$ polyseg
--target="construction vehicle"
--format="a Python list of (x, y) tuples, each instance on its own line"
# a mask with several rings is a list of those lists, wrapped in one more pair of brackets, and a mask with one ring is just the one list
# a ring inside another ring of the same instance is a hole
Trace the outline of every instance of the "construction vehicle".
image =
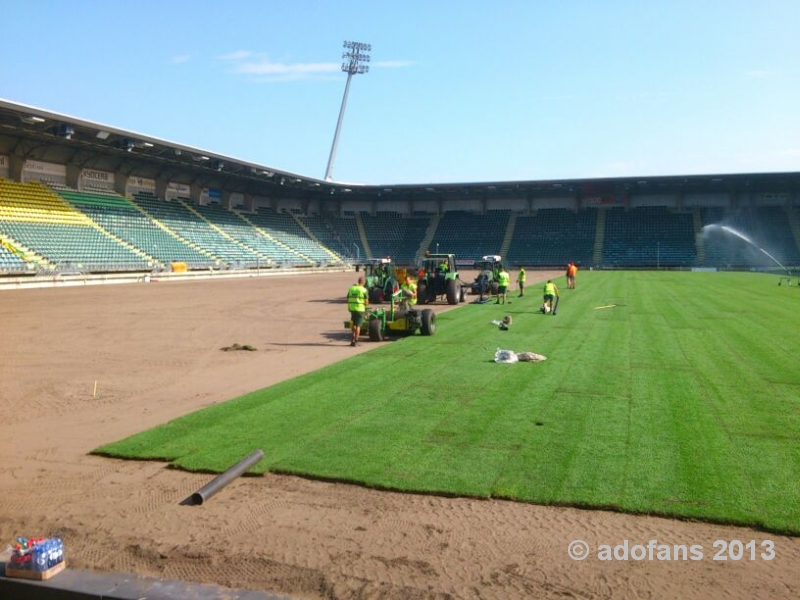
[[(436, 314), (430, 309), (419, 309), (412, 307), (400, 307), (401, 289), (389, 296), (390, 304), (389, 308), (368, 308), (361, 331), (362, 335), (366, 334), (371, 341), (381, 341), (391, 336), (404, 336), (413, 335), (418, 331), (425, 336), (434, 335), (436, 330)], [(344, 322), (345, 329), (352, 329), (352, 321), (348, 320)]]
[(479, 273), (470, 287), (471, 293), (482, 296), (496, 295), (498, 291), (498, 274), (502, 264), (500, 255), (486, 255), (474, 263), (474, 267)]
[(418, 270), (417, 293), (418, 303), (427, 304), (443, 298), (451, 305), (455, 305), (466, 300), (466, 289), (459, 278), (454, 254), (436, 254), (426, 253), (419, 266)]
[(364, 270), (365, 286), (368, 291), (368, 299), (371, 304), (380, 304), (387, 298), (399, 289), (400, 285), (397, 275), (395, 266), (391, 258), (380, 258), (376, 259), (367, 259), (355, 265), (355, 271)]

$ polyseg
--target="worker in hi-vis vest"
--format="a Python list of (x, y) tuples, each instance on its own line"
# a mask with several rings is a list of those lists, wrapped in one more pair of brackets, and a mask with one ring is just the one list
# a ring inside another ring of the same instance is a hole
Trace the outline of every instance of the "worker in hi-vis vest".
[(498, 294), (496, 304), (500, 304), (502, 298), (502, 304), (505, 304), (507, 296), (507, 292), (510, 281), (510, 275), (506, 269), (502, 266), (501, 266), (497, 275), (498, 279)]
[(347, 295), (348, 310), (350, 311), (352, 324), (351, 331), (352, 331), (351, 346), (357, 346), (361, 328), (368, 304), (368, 292), (364, 285), (365, 280), (364, 277), (359, 277), (358, 282), (349, 288)]

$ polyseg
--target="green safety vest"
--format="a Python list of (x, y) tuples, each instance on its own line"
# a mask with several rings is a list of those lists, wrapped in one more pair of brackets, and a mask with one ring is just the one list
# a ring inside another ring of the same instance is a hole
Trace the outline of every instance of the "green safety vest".
[(555, 296), (556, 292), (556, 286), (555, 284), (551, 282), (552, 283), (546, 283), (544, 287), (544, 295), (551, 295)]
[[(407, 284), (403, 283), (401, 287), (403, 289), (407, 289), (412, 290), (416, 295), (417, 287), (415, 283)], [(414, 296), (407, 299), (410, 305), (417, 305), (417, 298), (418, 297)]]
[(510, 280), (510, 276), (508, 272), (504, 270), (498, 274), (498, 285), (501, 286), (508, 286)]
[(520, 269), (519, 271), (517, 280), (520, 282), (524, 283), (526, 278), (526, 274), (524, 269)]
[(347, 296), (348, 310), (352, 312), (366, 312), (366, 304), (368, 292), (365, 287), (355, 284), (349, 288)]

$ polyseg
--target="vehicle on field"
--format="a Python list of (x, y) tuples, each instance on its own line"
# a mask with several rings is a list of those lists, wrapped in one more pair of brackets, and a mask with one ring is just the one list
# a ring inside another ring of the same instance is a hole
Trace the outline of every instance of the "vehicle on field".
[(380, 258), (376, 259), (367, 259), (356, 264), (355, 271), (364, 270), (365, 286), (368, 291), (368, 296), (370, 304), (381, 304), (386, 299), (399, 289), (400, 285), (397, 275), (395, 266), (391, 258)]
[(465, 300), (466, 290), (459, 278), (454, 254), (436, 254), (426, 253), (418, 268), (417, 294), (418, 304), (427, 304), (445, 298), (448, 304), (455, 305)]
[[(414, 335), (418, 331), (424, 336), (434, 335), (436, 331), (436, 314), (430, 309), (418, 309), (413, 306), (405, 308), (400, 306), (399, 301), (402, 291), (398, 291), (389, 296), (390, 304), (389, 308), (368, 308), (361, 330), (361, 335), (368, 335), (370, 341), (382, 341), (388, 337)], [(351, 329), (352, 321), (348, 320), (344, 322), (345, 329)]]
[(501, 265), (501, 256), (497, 255), (486, 255), (474, 263), (474, 267), (479, 273), (470, 287), (470, 293), (483, 296), (496, 295), (498, 291), (498, 275)]

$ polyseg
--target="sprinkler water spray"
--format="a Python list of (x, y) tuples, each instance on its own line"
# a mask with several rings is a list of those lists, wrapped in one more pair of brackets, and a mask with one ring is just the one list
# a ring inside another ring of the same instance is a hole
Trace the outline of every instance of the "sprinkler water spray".
[(791, 276), (790, 271), (768, 252), (759, 246), (747, 236), (733, 228), (726, 225), (708, 224), (702, 228), (703, 234), (708, 230), (719, 229), (736, 236), (760, 251), (768, 257)]

